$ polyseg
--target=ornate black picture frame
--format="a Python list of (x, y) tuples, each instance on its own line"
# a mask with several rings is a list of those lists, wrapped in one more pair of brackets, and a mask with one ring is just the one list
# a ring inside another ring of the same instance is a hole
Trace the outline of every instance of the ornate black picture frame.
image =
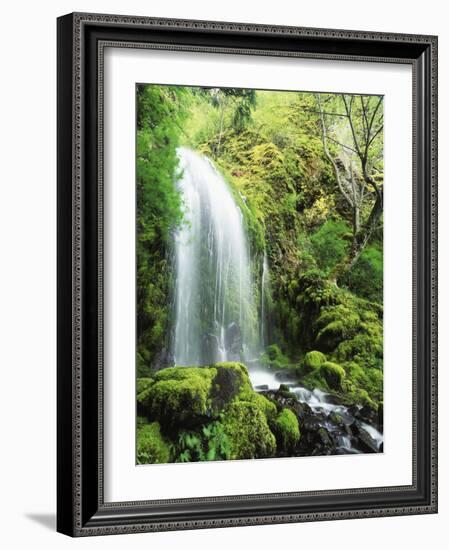
[[(68, 535), (80, 536), (294, 522), (429, 513), (437, 513), (437, 37), (431, 36), (272, 26), (75, 13), (58, 18), (58, 399), (58, 463), (57, 530)], [(105, 503), (103, 493), (103, 202), (102, 144), (103, 56), (105, 45), (126, 47), (245, 54), (410, 64), (413, 72), (413, 396), (413, 481), (412, 485), (290, 493), (247, 495), (154, 501), (149, 493), (147, 501)]]

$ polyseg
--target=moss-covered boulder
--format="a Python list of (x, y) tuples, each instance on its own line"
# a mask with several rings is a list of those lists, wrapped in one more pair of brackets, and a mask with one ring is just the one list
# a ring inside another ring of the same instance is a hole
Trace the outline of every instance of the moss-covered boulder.
[(193, 427), (217, 418), (227, 405), (240, 395), (251, 395), (253, 391), (246, 367), (240, 363), (218, 363), (209, 367), (173, 367), (162, 370), (155, 374), (154, 378), (138, 379), (137, 398), (139, 406), (139, 414), (146, 414), (150, 420), (157, 420), (165, 428)]
[(216, 372), (212, 385), (211, 394), (212, 403), (216, 411), (220, 410), (228, 403), (239, 394), (244, 393), (253, 392), (252, 387), (246, 367), (242, 363), (234, 362), (222, 362), (212, 365)]
[(137, 428), (137, 463), (140, 464), (166, 463), (170, 461), (170, 444), (162, 437), (160, 429), (160, 424), (157, 422), (153, 422), (149, 424), (143, 423), (138, 423)]
[(321, 365), (320, 370), (320, 374), (326, 381), (328, 385), (331, 389), (337, 390), (341, 390), (343, 387), (343, 382), (345, 378), (346, 374), (344, 368), (337, 364), (329, 361), (326, 361)]
[(136, 385), (136, 396), (138, 407), (146, 407), (148, 404), (147, 400), (150, 393), (150, 389), (154, 382), (154, 380), (150, 378), (138, 378)]
[(274, 435), (270, 430), (268, 424), (263, 408), (255, 401), (239, 401), (237, 400), (228, 407), (223, 417), (223, 429), (229, 442), (231, 459), (239, 459), (264, 458), (274, 456), (276, 448), (276, 441)]
[(300, 431), (297, 417), (294, 412), (287, 408), (285, 408), (279, 413), (271, 424), (271, 427), (276, 438), (277, 447), (287, 453), (293, 450), (300, 438)]
[(150, 418), (154, 419), (166, 426), (180, 426), (197, 422), (200, 417), (212, 416), (212, 405), (211, 396), (212, 384), (217, 372), (214, 368), (171, 367), (158, 372), (154, 378), (154, 382), (148, 390), (148, 394), (146, 398)]
[(319, 367), (326, 361), (326, 357), (324, 353), (319, 351), (313, 350), (305, 354), (303, 362), (304, 370), (308, 372), (321, 368)]

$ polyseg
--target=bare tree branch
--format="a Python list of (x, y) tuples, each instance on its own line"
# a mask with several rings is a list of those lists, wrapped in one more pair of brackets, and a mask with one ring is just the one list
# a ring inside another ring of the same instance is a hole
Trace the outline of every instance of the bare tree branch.
[(327, 131), (325, 123), (320, 94), (316, 94), (316, 99), (319, 107), (320, 117), (322, 132), (322, 139), (324, 151), (326, 156), (331, 163), (333, 167), (338, 187), (339, 187), (340, 191), (350, 206), (354, 208), (353, 202), (345, 190), (342, 183), (339, 170), (334, 158), (332, 156), (329, 151), (327, 143)]

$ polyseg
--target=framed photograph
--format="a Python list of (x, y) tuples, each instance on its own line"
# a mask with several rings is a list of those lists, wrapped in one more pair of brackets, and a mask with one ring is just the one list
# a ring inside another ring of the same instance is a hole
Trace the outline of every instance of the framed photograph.
[(437, 512), (437, 234), (437, 37), (78, 13), (58, 18), (58, 532), (78, 536), (428, 513)]

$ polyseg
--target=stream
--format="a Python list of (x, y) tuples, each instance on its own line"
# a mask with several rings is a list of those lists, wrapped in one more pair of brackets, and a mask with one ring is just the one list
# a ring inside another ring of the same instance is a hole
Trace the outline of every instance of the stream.
[(303, 455), (318, 454), (356, 454), (364, 452), (383, 452), (383, 434), (381, 430), (383, 423), (382, 416), (374, 412), (371, 408), (354, 405), (344, 405), (336, 396), (324, 392), (317, 388), (311, 390), (299, 385), (295, 381), (281, 380), (285, 378), (282, 372), (270, 371), (253, 364), (249, 369), (250, 378), (254, 389), (283, 405), (287, 405), (295, 409), (298, 416), (302, 418), (302, 425), (306, 432), (305, 443), (303, 447)]

